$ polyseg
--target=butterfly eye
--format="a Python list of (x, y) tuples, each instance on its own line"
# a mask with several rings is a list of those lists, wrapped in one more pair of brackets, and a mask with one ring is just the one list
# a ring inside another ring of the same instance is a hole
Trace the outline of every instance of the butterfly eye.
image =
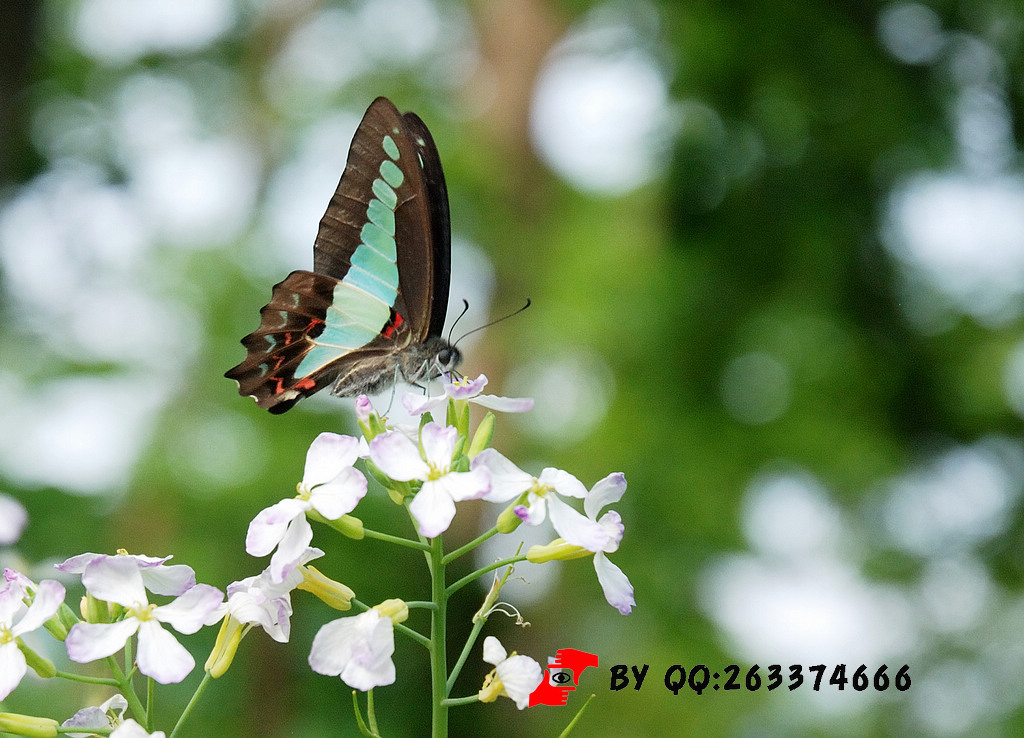
[(452, 362), (453, 354), (452, 349), (444, 348), (438, 351), (436, 358), (438, 365), (445, 368), (449, 368)]

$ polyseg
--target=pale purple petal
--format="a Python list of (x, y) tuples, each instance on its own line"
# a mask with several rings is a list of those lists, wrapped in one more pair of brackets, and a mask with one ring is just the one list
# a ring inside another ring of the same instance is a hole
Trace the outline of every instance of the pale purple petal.
[(528, 499), (529, 505), (517, 505), (514, 509), (515, 514), (526, 524), (532, 526), (540, 525), (547, 517), (547, 502), (545, 498), (537, 496), (531, 493)]
[(483, 646), (483, 660), (495, 666), (507, 658), (507, 653), (505, 649), (497, 638), (493, 636), (486, 636)]
[(367, 395), (363, 394), (358, 396), (355, 401), (354, 406), (355, 411), (358, 421), (367, 422), (374, 411), (374, 409), (371, 401)]
[(108, 624), (100, 623), (94, 624), (79, 622), (71, 628), (65, 641), (68, 656), (73, 662), (86, 663), (109, 656), (123, 648), (129, 637), (139, 629), (140, 623), (136, 618), (131, 617), (119, 622)]
[(311, 506), (308, 501), (295, 498), (288, 498), (260, 511), (250, 524), (247, 532), (246, 543), (246, 550), (250, 555), (259, 557), (268, 554), (282, 539), (286, 534), (291, 521), (304, 516)]
[(281, 540), (272, 558), (268, 568), (273, 582), (282, 582), (291, 570), (296, 567), (308, 548), (312, 540), (313, 532), (308, 520), (303, 516), (293, 520), (285, 535)]
[(338, 619), (321, 627), (314, 639), (309, 658), (310, 667), (317, 673), (333, 676), (340, 676), (349, 686), (363, 691), (393, 683), (395, 679), (395, 670), (391, 657), (394, 650), (393, 627), (391, 620), (375, 610), (370, 610), (357, 616)]
[(10, 581), (0, 592), (0, 625), (9, 626), (12, 624), (17, 613), (24, 607), (23, 598), (26, 593), (26, 587), (19, 581)]
[(523, 413), (532, 410), (535, 404), (533, 398), (514, 398), (501, 396), (487, 395), (480, 395), (471, 400), (476, 404), (494, 411), (510, 413)]
[(63, 572), (74, 574), (82, 574), (88, 564), (97, 559), (106, 558), (110, 558), (108, 554), (84, 553), (69, 558), (62, 562), (53, 566)]
[(422, 487), (412, 500), (409, 509), (417, 523), (417, 527), (420, 534), (427, 538), (433, 538), (447, 530), (456, 512), (455, 504), (445, 489), (436, 482), (429, 481), (424, 483)]
[(474, 398), (482, 392), (488, 382), (486, 376), (482, 374), (475, 379), (471, 380), (466, 379), (458, 383), (446, 383), (444, 389), (445, 393), (453, 399), (458, 400), (466, 400)]
[(27, 511), (19, 501), (5, 494), (0, 494), (0, 545), (11, 545), (19, 539), (28, 521)]
[(608, 532), (597, 522), (589, 519), (561, 500), (554, 496), (549, 496), (547, 500), (552, 524), (559, 535), (567, 542), (594, 552), (601, 551), (608, 542)]
[(452, 498), (456, 502), (472, 499), (480, 499), (486, 496), (490, 489), (490, 471), (485, 467), (479, 467), (466, 472), (450, 472), (436, 480), (437, 484), (441, 485)]
[(419, 451), (415, 444), (401, 432), (392, 431), (375, 437), (370, 445), (370, 458), (377, 467), (386, 475), (395, 481), (409, 481), (415, 479), (426, 479), (430, 469), (420, 456)]
[(82, 582), (88, 592), (98, 599), (131, 607), (148, 602), (141, 573), (137, 562), (131, 556), (115, 556), (97, 559), (87, 565), (82, 575)]
[(309, 497), (310, 505), (328, 520), (334, 520), (352, 511), (367, 492), (367, 481), (363, 474), (350, 466), (345, 469), (331, 481), (313, 489)]
[(624, 525), (621, 520), (621, 516), (615, 511), (608, 511), (597, 521), (608, 535), (608, 540), (601, 550), (607, 553), (612, 553), (617, 550), (624, 534)]
[(588, 518), (597, 519), (598, 514), (603, 507), (618, 502), (626, 491), (627, 486), (625, 476), (620, 471), (609, 475), (596, 483), (584, 499), (584, 508)]
[(443, 394), (439, 396), (432, 397), (428, 395), (413, 393), (409, 392), (404, 394), (401, 401), (407, 412), (412, 416), (417, 416), (429, 411), (431, 412), (435, 409), (443, 405), (447, 402), (447, 396)]
[(471, 470), (482, 466), (488, 468), (491, 473), (490, 489), (484, 498), (493, 502), (506, 502), (517, 497), (533, 486), (534, 482), (533, 476), (521, 470), (496, 450), (489, 448), (481, 451), (471, 462)]
[[(178, 596), (197, 584), (194, 570), (186, 565), (157, 565), (153, 566), (143, 565), (140, 569), (145, 587), (151, 592), (155, 594), (171, 596)], [(172, 557), (164, 557), (164, 561)]]
[(27, 667), (25, 658), (14, 640), (4, 643), (0, 643), (0, 700), (5, 699), (19, 684), (26, 672)]
[(320, 434), (311, 444), (307, 453), (302, 484), (306, 489), (331, 481), (346, 467), (351, 467), (359, 456), (358, 440), (350, 436), (326, 432)]
[(91, 706), (80, 709), (70, 718), (61, 723), (61, 727), (86, 729), (86, 732), (73, 732), (62, 734), (74, 738), (89, 738), (94, 735), (94, 729), (110, 729), (112, 720), (108, 716), (108, 712), (113, 713), (115, 721), (120, 719), (128, 705), (126, 699), (121, 694), (116, 694), (99, 706)]
[(157, 620), (149, 620), (142, 623), (139, 629), (137, 662), (140, 672), (162, 684), (179, 683), (190, 673), (195, 664), (193, 657), (175, 638), (172, 634), (163, 629)]
[(427, 462), (440, 469), (447, 469), (451, 463), (458, 435), (457, 428), (449, 426), (441, 426), (435, 423), (428, 423), (421, 429), (421, 442)]
[(560, 495), (582, 499), (587, 496), (587, 489), (576, 477), (569, 473), (562, 470), (548, 467), (544, 469), (539, 478), (540, 485), (551, 487)]
[(53, 580), (43, 580), (39, 585), (35, 596), (29, 608), (18, 624), (11, 629), (12, 635), (19, 636), (36, 629), (40, 627), (56, 613), (65, 596), (65, 588), (60, 583)]
[(604, 592), (607, 601), (623, 615), (629, 615), (635, 603), (633, 587), (624, 573), (602, 553), (598, 552), (594, 557), (594, 565), (598, 580)]
[(162, 622), (170, 624), (179, 632), (185, 634), (192, 634), (199, 630), (205, 624), (208, 617), (223, 601), (224, 597), (222, 592), (213, 586), (202, 584), (197, 584), (185, 593), (166, 605), (155, 608), (153, 612), (153, 617)]
[(530, 695), (537, 689), (543, 678), (543, 671), (539, 664), (532, 658), (521, 655), (514, 655), (497, 665), (496, 671), (508, 695), (515, 703), (520, 710), (524, 709), (529, 706)]

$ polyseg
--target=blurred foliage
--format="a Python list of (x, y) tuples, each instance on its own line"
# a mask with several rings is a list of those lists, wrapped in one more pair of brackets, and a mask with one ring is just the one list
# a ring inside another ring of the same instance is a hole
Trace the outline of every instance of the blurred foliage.
[[(337, 81), (287, 87), (272, 71), (296, 34), (330, 10), (353, 15), (375, 3), (234, 3), (231, 29), (193, 48), (153, 48), (135, 56), (103, 58), (76, 41), (76, 14), (89, 2), (4, 3), (0, 183), (6, 203), (68, 161), (89, 163), (113, 187), (134, 181), (115, 120), (125, 81), (144, 75), (182, 83), (193, 94), (202, 135), (239, 139), (254, 156), (256, 205), (236, 235), (185, 249), (158, 230), (139, 275), (141, 289), (187, 309), (187, 350), (147, 358), (168, 379), (151, 427), (124, 487), (88, 498), (33, 484), (0, 467), (3, 488), (28, 506), (32, 524), (16, 551), (25, 561), (49, 563), (85, 550), (170, 554), (220, 588), (263, 568), (242, 551), (246, 525), (256, 512), (294, 489), (308, 444), (320, 431), (354, 432), (342, 403), (303, 403), (285, 416), (270, 416), (239, 396), (222, 373), (241, 359), (240, 337), (253, 329), (273, 282), (306, 263), (285, 263), (262, 216), (273, 174), (297, 156), (301, 135), (339, 110), (356, 117), (373, 97), (384, 94), (429, 123), (449, 178), (454, 233), (485, 251), (495, 269), (494, 316), (511, 312), (529, 295), (532, 309), (487, 331), (462, 368), (487, 374), (498, 394), (513, 394), (504, 378), (579, 353), (597, 358), (611, 376), (608, 410), (590, 433), (553, 439), (503, 417), (494, 444), (511, 458), (569, 469), (588, 485), (612, 471), (625, 471), (630, 489), (619, 507), (628, 529), (615, 560), (636, 586), (638, 608), (625, 620), (605, 604), (587, 561), (564, 566), (558, 587), (525, 610), (531, 629), (491, 620), (506, 646), (539, 659), (567, 645), (601, 654), (602, 665), (651, 663), (644, 691), (611, 692), (593, 676), (580, 687), (599, 693), (574, 735), (914, 735), (1021, 732), (1024, 692), (977, 656), (994, 632), (1023, 630), (1012, 609), (995, 610), (953, 636), (922, 624), (899, 657), (921, 676), (950, 663), (997, 685), (998, 706), (938, 728), (900, 694), (837, 714), (816, 708), (807, 690), (671, 696), (660, 681), (670, 664), (750, 664), (752, 656), (712, 617), (701, 594), (710, 563), (750, 546), (740, 522), (751, 481), (773, 470), (801, 470), (826, 488), (861, 553), (852, 558), (866, 579), (914, 591), (928, 558), (893, 544), (878, 512), (887, 485), (954, 450), (997, 437), (1020, 453), (1020, 418), (1006, 398), (1003, 374), (1022, 332), (1018, 313), (1000, 321), (978, 320), (919, 286), (918, 299), (947, 305), (940, 327), (924, 327), (906, 312), (912, 281), (882, 239), (891, 193), (918, 172), (956, 166), (956, 76), (947, 55), (911, 65), (894, 57), (879, 40), (879, 18), (897, 6), (871, 2), (660, 2), (636, 7), (584, 1), (436, 2), (442, 36), (421, 56), (391, 63), (382, 54)], [(610, 11), (633, 30), (664, 76), (674, 117), (660, 175), (642, 187), (617, 195), (583, 192), (555, 174), (534, 152), (528, 128), (534, 81), (559, 40), (595, 13)], [(251, 634), (229, 676), (212, 685), (187, 734), (355, 735), (347, 686), (309, 672), (305, 648), (331, 613), (299, 595), (290, 645)], [(0, 306), (0, 371), (9, 392), (31, 392), (61, 377), (118, 377), (120, 362), (72, 355), (7, 291)], [(984, 45), (1001, 59), (1012, 142), (1020, 148), (1022, 9), (1000, 0), (928, 2), (951, 46), (967, 39)], [(418, 561), (375, 543), (317, 538), (335, 575), (367, 599), (425, 597)], [(784, 410), (761, 422), (744, 421), (723, 402), (723, 376), (739, 356), (767, 356), (786, 369)], [(417, 647), (398, 640), (398, 684), (377, 693), (378, 712), (388, 736), (425, 734), (427, 661)], [(508, 701), (453, 710), (452, 735), (555, 735), (570, 718), (568, 710), (540, 709), (517, 714)], [(1020, 507), (975, 552), (1003, 603), (1017, 602), (1024, 586)], [(58, 685), (25, 682), (3, 709), (66, 716), (96, 696), (69, 703)], [(450, 643), (467, 633), (477, 597), (457, 600)], [(454, 693), (474, 693), (486, 670), (469, 665)], [(4, 414), (4, 439), (12, 439), (32, 406)], [(369, 524), (389, 511), (380, 495), (359, 507)], [(170, 690), (166, 714), (180, 710), (193, 684)], [(199, 664), (215, 635), (196, 637)], [(48, 448), (49, 463), (61, 465), (62, 449)]]

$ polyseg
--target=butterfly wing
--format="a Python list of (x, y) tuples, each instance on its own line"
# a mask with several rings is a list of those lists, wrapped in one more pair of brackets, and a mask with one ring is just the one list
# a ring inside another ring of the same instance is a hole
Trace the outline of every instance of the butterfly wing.
[(274, 287), (272, 299), (261, 311), (261, 327), (241, 340), (248, 352), (245, 360), (225, 374), (238, 381), (240, 394), (253, 396), (259, 406), (280, 414), (301, 399), (333, 383), (337, 394), (350, 395), (379, 390), (395, 379), (398, 355), (442, 331), (447, 305), (450, 268), (450, 231), (447, 192), (437, 150), (423, 122), (412, 113), (401, 115), (390, 101), (379, 97), (368, 109), (354, 136), (345, 171), (321, 221), (314, 247), (314, 272), (296, 271)]

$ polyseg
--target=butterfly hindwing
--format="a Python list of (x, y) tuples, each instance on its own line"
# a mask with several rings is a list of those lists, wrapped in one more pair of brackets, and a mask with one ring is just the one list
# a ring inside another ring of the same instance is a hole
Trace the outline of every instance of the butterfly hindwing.
[(439, 337), (447, 308), (450, 262), (450, 232), (447, 193), (439, 157), (426, 126), (412, 113), (401, 115), (390, 101), (379, 97), (368, 109), (353, 139), (346, 169), (323, 217), (314, 246), (314, 272), (296, 271), (274, 287), (272, 299), (261, 311), (261, 326), (242, 340), (248, 357), (225, 375), (238, 381), (240, 394), (254, 396), (258, 405), (276, 413), (286, 411), (300, 399), (333, 384), (333, 392), (345, 396), (380, 391), (400, 376), (412, 382), (431, 373), (437, 352), (448, 349), (456, 362), (459, 354)]

